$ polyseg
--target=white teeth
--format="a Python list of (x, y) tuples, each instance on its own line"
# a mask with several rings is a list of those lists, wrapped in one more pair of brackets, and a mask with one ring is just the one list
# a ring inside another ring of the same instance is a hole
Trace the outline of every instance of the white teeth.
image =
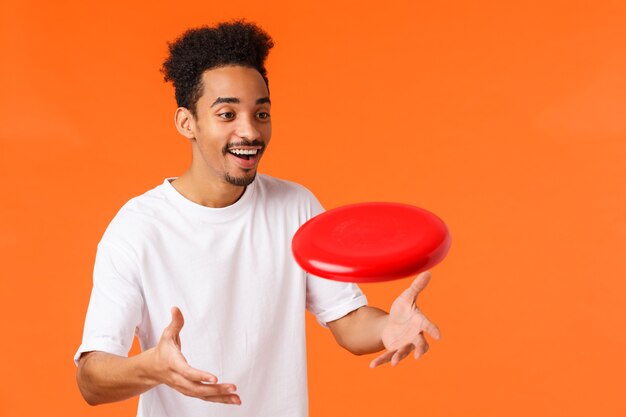
[(250, 150), (238, 149), (231, 149), (230, 152), (234, 154), (241, 155), (256, 155), (258, 151), (257, 149)]

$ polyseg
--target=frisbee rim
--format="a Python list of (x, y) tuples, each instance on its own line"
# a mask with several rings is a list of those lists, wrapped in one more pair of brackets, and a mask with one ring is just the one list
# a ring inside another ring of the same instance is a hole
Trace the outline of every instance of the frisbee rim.
[[(449, 251), (451, 244), (451, 237), (448, 227), (442, 219), (433, 213), (420, 207), (404, 203), (379, 201), (348, 204), (331, 209), (313, 217), (299, 227), (292, 239), (292, 253), (299, 266), (305, 271), (316, 276), (337, 281), (350, 282), (381, 282), (404, 278), (428, 270), (443, 260)], [(428, 230), (426, 242), (417, 240), (407, 247), (419, 248), (420, 253), (418, 257), (407, 249), (401, 250), (394, 254), (385, 256), (394, 259), (391, 263), (387, 260), (372, 261), (369, 265), (365, 265), (362, 260), (376, 255), (358, 256), (343, 256), (339, 262), (325, 246), (316, 245), (311, 235), (315, 236), (315, 227), (320, 228), (328, 227), (328, 223), (341, 223), (340, 213), (347, 211), (358, 213), (359, 210), (368, 208), (372, 211), (380, 210), (385, 213), (386, 208), (401, 209), (407, 210), (402, 214), (413, 212), (412, 216), (416, 216)], [(321, 251), (331, 259), (315, 259), (311, 254), (311, 248), (316, 246), (314, 252), (318, 258)]]

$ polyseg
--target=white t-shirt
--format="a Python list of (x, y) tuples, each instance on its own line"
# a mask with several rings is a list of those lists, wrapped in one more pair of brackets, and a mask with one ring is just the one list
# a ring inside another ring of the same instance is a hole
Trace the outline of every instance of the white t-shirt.
[(259, 174), (237, 202), (225, 208), (209, 208), (185, 199), (166, 179), (162, 184), (125, 204), (109, 225), (98, 246), (94, 271), (94, 283), (85, 323), (83, 341), (74, 358), (77, 363), (81, 353), (96, 350), (126, 357), (136, 334), (143, 350), (154, 347), (171, 319), (170, 307), (179, 306), (186, 321), (180, 335), (182, 352), (192, 367), (214, 373), (222, 383), (236, 383), (242, 406), (213, 403), (185, 396), (165, 385), (158, 386), (141, 395), (137, 415), (146, 417), (245, 416), (263, 417), (304, 416), (308, 415), (304, 308), (313, 313), (320, 324), (340, 318), (368, 302), (356, 284), (340, 283), (308, 275), (300, 269), (291, 256), (291, 239), (300, 225), (323, 210), (316, 198), (305, 188), (294, 183)]

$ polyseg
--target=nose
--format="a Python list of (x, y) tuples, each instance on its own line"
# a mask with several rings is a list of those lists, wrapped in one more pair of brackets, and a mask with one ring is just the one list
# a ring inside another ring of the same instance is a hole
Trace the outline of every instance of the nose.
[(253, 141), (260, 138), (261, 134), (259, 130), (256, 127), (254, 121), (247, 118), (240, 118), (240, 121), (237, 127), (236, 134), (241, 138), (249, 141)]

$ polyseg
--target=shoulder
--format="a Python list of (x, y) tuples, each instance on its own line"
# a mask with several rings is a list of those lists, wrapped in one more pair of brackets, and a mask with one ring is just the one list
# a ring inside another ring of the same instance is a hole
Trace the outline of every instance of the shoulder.
[(318, 214), (324, 210), (321, 204), (312, 192), (303, 185), (290, 181), (273, 177), (260, 173), (257, 177), (258, 181), (256, 185), (258, 196), (258, 200), (265, 206), (267, 210), (274, 210), (285, 215), (289, 213), (293, 214), (297, 222), (301, 223)]
[(136, 237), (145, 235), (149, 230), (155, 227), (163, 217), (163, 213), (168, 207), (168, 203), (163, 190), (164, 185), (162, 184), (140, 195), (132, 198), (125, 203), (119, 210), (113, 218), (106, 229), (102, 238), (103, 241), (125, 241), (130, 242)]
[(262, 193), (269, 197), (288, 200), (295, 200), (312, 201), (317, 202), (317, 199), (309, 189), (302, 185), (292, 181), (277, 178), (264, 174), (258, 174), (258, 183), (257, 185), (261, 193)]

